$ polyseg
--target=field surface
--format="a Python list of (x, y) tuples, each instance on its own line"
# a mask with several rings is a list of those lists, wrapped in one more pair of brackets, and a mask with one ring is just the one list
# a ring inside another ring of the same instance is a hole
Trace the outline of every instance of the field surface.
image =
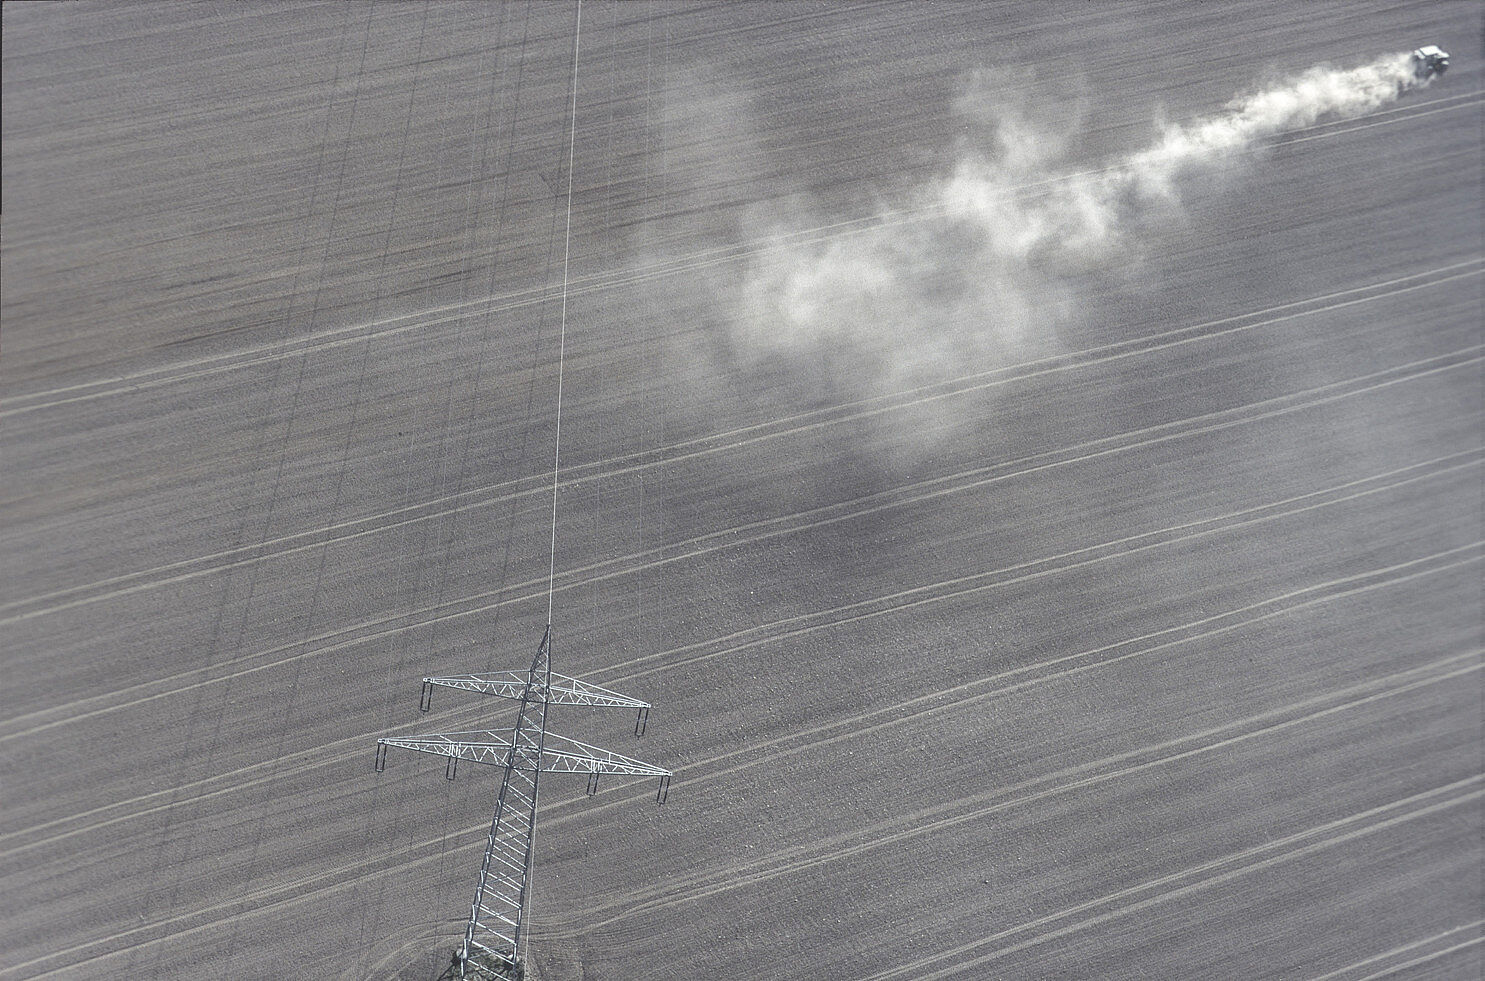
[[(588, 3), (525, 4), (7, 4), (3, 11), (3, 351), (0, 355), (0, 978), (434, 979), (464, 930), (499, 772), (398, 751), (373, 773), (376, 737), (512, 724), (513, 704), (445, 691), (419, 716), (422, 676), (526, 667), (546, 624), (559, 356), (563, 394), (553, 610), (554, 669), (655, 703), (643, 740), (625, 713), (554, 709), (552, 729), (675, 769), (669, 803), (656, 807), (653, 782), (609, 778), (591, 800), (576, 776), (542, 781), (531, 958), (538, 979), (1479, 978), (1485, 966), (1482, 518), (1482, 8), (1476, 3)], [(1320, 65), (1348, 69), (1432, 41), (1455, 55), (1447, 77), (1349, 117), (1312, 118), (1205, 155), (1161, 195), (1130, 194), (1079, 244), (1044, 223), (1082, 182), (1111, 179), (1169, 132)]]

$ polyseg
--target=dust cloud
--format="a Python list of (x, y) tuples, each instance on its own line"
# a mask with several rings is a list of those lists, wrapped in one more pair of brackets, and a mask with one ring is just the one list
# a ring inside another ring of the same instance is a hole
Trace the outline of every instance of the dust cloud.
[(1070, 133), (1049, 131), (1033, 108), (1001, 95), (992, 76), (977, 76), (955, 106), (983, 137), (974, 145), (963, 145), (945, 171), (882, 208), (873, 220), (817, 237), (775, 224), (748, 269), (731, 323), (731, 349), (742, 364), (803, 372), (860, 397), (878, 395), (1044, 354), (1055, 347), (1056, 326), (1081, 311), (1078, 283), (1089, 274), (1136, 265), (1148, 232), (1180, 215), (1183, 196), (1252, 159), (1251, 151), (1278, 134), (1373, 112), (1417, 86), (1408, 55), (1401, 53), (1350, 70), (1318, 67), (1234, 100), (1216, 115), (1162, 128), (1155, 142), (1096, 171), (1072, 172), (1060, 163)]

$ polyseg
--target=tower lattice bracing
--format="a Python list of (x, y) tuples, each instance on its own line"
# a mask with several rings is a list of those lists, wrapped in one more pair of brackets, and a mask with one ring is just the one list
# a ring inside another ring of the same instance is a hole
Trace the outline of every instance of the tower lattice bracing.
[(528, 672), (424, 678), (420, 709), (427, 713), (434, 687), (447, 687), (521, 701), (513, 729), (449, 732), (411, 737), (384, 737), (378, 740), (375, 768), (383, 771), (387, 747), (396, 746), (446, 757), (446, 777), (453, 779), (460, 759), (502, 767), (503, 771), (469, 921), (453, 965), (461, 979), (521, 979), (525, 973), (525, 950), (540, 776), (545, 772), (586, 773), (589, 795), (596, 793), (599, 778), (604, 773), (659, 776), (656, 800), (662, 803), (668, 794), (671, 771), (547, 732), (547, 709), (557, 704), (635, 708), (635, 735), (644, 735), (651, 706), (646, 702), (551, 671), (551, 646), (557, 560), (558, 507), (561, 469), (562, 399), (566, 343), (582, 2), (577, 0), (574, 30), (567, 179), (566, 235), (564, 245), (553, 452), (551, 544), (548, 573), (546, 630)]
[(527, 889), (531, 867), (550, 678), (550, 632), (548, 628), (528, 672), (504, 770), (469, 923), (467, 927), (459, 960), (477, 971), (487, 962), (514, 973), (520, 962), (520, 939), (527, 908)]
[(540, 777), (541, 773), (587, 773), (589, 794), (595, 793), (602, 773), (659, 776), (658, 801), (667, 797), (671, 774), (669, 770), (546, 731), (547, 708), (554, 704), (636, 708), (636, 735), (643, 734), (648, 718), (650, 703), (551, 672), (551, 628), (549, 624), (526, 675), (515, 672), (425, 679), (420, 709), (429, 712), (433, 687), (442, 686), (520, 700), (515, 726), (507, 730), (458, 731), (408, 737), (383, 737), (377, 743), (376, 770), (384, 769), (387, 746), (394, 746), (446, 757), (446, 775), (453, 780), (460, 760), (502, 767), (503, 772), (470, 916), (461, 946), (455, 957), (459, 978), (498, 979), (520, 978), (524, 972), (524, 936), (529, 915), (530, 887)]

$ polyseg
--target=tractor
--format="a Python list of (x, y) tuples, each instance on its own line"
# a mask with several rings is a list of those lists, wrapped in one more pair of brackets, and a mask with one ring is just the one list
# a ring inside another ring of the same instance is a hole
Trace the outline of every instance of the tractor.
[(1421, 81), (1426, 81), (1436, 76), (1442, 76), (1449, 66), (1449, 54), (1435, 45), (1427, 45), (1413, 51), (1411, 57), (1413, 70), (1417, 78)]

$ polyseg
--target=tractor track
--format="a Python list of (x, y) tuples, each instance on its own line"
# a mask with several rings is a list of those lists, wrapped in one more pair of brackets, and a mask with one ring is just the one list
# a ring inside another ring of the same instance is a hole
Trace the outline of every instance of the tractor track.
[[(1485, 920), (1475, 920), (1399, 946), (1311, 979), (1309, 981), (1366, 981), (1396, 974), (1402, 970), (1485, 941), (1485, 936), (1479, 932), (1485, 927)], [(1462, 939), (1457, 935), (1469, 931), (1476, 932), (1475, 936)], [(1399, 963), (1389, 963), (1382, 967), (1385, 962), (1396, 961), (1403, 956), (1409, 959)], [(1435, 948), (1424, 954), (1417, 954), (1421, 948)], [(1448, 946), (1437, 947), (1441, 941), (1448, 941)]]
[[(372, 767), (377, 737), (489, 727), (511, 702), (445, 697), (425, 715), (408, 687), (452, 657), (498, 671), (489, 637), (556, 605), (572, 675), (650, 697), (660, 712), (640, 754), (673, 769), (676, 794), (657, 808), (654, 777), (544, 786), (526, 942), (541, 977), (967, 978), (1023, 974), (1288, 974), (1320, 981), (1475, 972), (1485, 944), (1476, 878), (1485, 778), (1472, 751), (1485, 668), (1479, 613), (1485, 442), (1471, 425), (1484, 361), (1478, 163), (1485, 76), (1467, 56), (1445, 81), (1390, 81), (1405, 46), (1478, 35), (1480, 12), (1242, 2), (1241, 8), (991, 13), (969, 7), (790, 10), (581, 3), (582, 86), (571, 6), (183, 16), (153, 1), (100, 18), (30, 8), (6, 43), (24, 78), (13, 176), (19, 348), (0, 392), (0, 429), (21, 468), (9, 500), (16, 560), (0, 608), (20, 686), (0, 714), (0, 749), (13, 791), (0, 817), (0, 891), (14, 895), (0, 981), (94, 975), (431, 978), (463, 936), (501, 767), (442, 778), (443, 759), (398, 752), (388, 773)], [(947, 330), (979, 310), (963, 288), (1007, 299), (1007, 351), (965, 359), (953, 335), (920, 375), (883, 375), (850, 343), (894, 334), (895, 294), (818, 310), (847, 329), (807, 352), (750, 346), (766, 323), (733, 323), (762, 277), (798, 280), (879, 248), (901, 257)], [(985, 175), (986, 213), (1060, 218), (1081, 192), (1118, 188), (1114, 254), (963, 266), (961, 206), (937, 206), (937, 191)], [(563, 184), (581, 336), (565, 351), (578, 438), (556, 474), (530, 466), (552, 433)], [(1148, 153), (1188, 151), (1169, 186), (1120, 182)], [(1380, 108), (1280, 130), (1273, 121), (1363, 97)], [(1222, 148), (1251, 122), (1268, 135)]]
[[(79, 402), (136, 393), (197, 378), (242, 369), (379, 338), (441, 326), (468, 317), (486, 316), (560, 300), (560, 291), (549, 284), (360, 324), (330, 329), (307, 336), (102, 379), (0, 398), (0, 418), (49, 409)], [(748, 259), (784, 248), (821, 242), (879, 227), (921, 221), (941, 213), (937, 207), (924, 207), (821, 225), (765, 242), (702, 250), (649, 264), (573, 277), (568, 295), (577, 296), (627, 287)], [(1276, 138), (1295, 143), (1302, 134), (1311, 133), (1308, 139), (1332, 138), (1360, 129), (1409, 121), (1416, 117), (1471, 108), (1485, 102), (1485, 92), (1475, 91), (1378, 111), (1352, 120), (1318, 123)], [(1008, 189), (1014, 193), (1115, 170), (1119, 164), (1066, 174)]]
[[(1010, 955), (1141, 911), (1250, 874), (1480, 799), (1485, 793), (1485, 776), (1476, 775), (1280, 837), (1271, 841), (1126, 888), (1007, 929), (977, 941), (930, 955), (869, 976), (870, 981), (887, 981), (908, 976), (928, 980), (959, 975)], [(923, 973), (938, 963), (967, 955), (973, 956)]]
[[(1090, 368), (1235, 334), (1293, 322), (1304, 317), (1446, 284), (1485, 273), (1485, 259), (1474, 259), (1410, 275), (1152, 335), (967, 376), (901, 393), (791, 416), (651, 450), (567, 467), (560, 487), (569, 490), (596, 481), (651, 471), (683, 462), (724, 454), (765, 441), (797, 437), (826, 428), (1062, 372)], [(65, 612), (76, 608), (181, 583), (453, 515), (544, 495), (549, 491), (546, 477), (532, 475), (329, 525), (0, 604), (0, 626)], [(587, 569), (565, 570), (566, 577)]]
[[(1203, 435), (1323, 405), (1482, 363), (1479, 345), (1282, 397), (1130, 432), (985, 468), (979, 468), (857, 501), (748, 525), (561, 574), (559, 592), (645, 571), (712, 552), (783, 535), (803, 532), (876, 512), (977, 489), (988, 484), (1184, 438)], [(540, 598), (542, 583), (535, 580), (445, 602), (436, 608), (410, 611), (299, 639), (207, 668), (199, 668), (31, 712), (0, 722), (0, 743), (321, 655), (431, 624), (478, 614)], [(1150, 532), (975, 576), (962, 577), (850, 605), (857, 620), (870, 608), (923, 597), (951, 582), (959, 588), (1016, 572), (1018, 582), (1039, 575), (1038, 567), (1056, 568), (1057, 562), (1075, 557), (1083, 565), (1133, 549), (1149, 547), (1165, 533), (1217, 527), (1224, 521), (1288, 503), (1280, 502), (1186, 525)], [(702, 648), (776, 630), (783, 622), (802, 626), (823, 616), (817, 612), (738, 632), (726, 637), (644, 656), (606, 670), (627, 670), (658, 659), (706, 659)], [(1472, 449), (1354, 483), (1356, 487), (1407, 472), (1438, 465), (1450, 468), (1478, 465), (1481, 451)], [(630, 678), (649, 672), (646, 668), (621, 675)], [(1346, 483), (1330, 490), (1349, 490), (1354, 485)], [(745, 530), (750, 537), (740, 539), (735, 532)], [(226, 668), (225, 674), (201, 677)], [(790, 636), (806, 631), (791, 627)]]
[[(1236, 721), (1036, 778), (1003, 790), (972, 795), (862, 829), (774, 854), (774, 860), (801, 852), (815, 852), (766, 869), (752, 868), (758, 863), (741, 863), (737, 874), (704, 890), (630, 908), (652, 912), (709, 894), (753, 884), (846, 858), (874, 847), (939, 831), (1059, 794), (1107, 783), (1161, 766), (1210, 753), (1477, 672), (1482, 668), (1479, 651), (1470, 651), (1323, 694)], [(40, 977), (83, 967), (101, 960), (325, 896), (340, 889), (362, 885), (376, 877), (442, 858), (441, 839), (432, 839), (387, 853), (375, 861), (302, 876), (296, 880), (256, 890), (246, 895), (74, 945), (66, 954), (51, 953), (0, 971), (1, 977), (39, 968), (33, 976)], [(559, 937), (582, 934), (628, 917), (622, 914), (570, 931), (543, 926), (540, 934)], [(1191, 869), (1104, 898), (1117, 898), (1194, 873)], [(578, 816), (568, 809), (545, 822), (550, 829)], [(1051, 921), (1084, 911), (1085, 904), (1044, 919)], [(455, 833), (470, 838), (486, 827), (480, 823)], [(1044, 925), (1040, 920), (1007, 931), (1007, 935)], [(1472, 790), (1449, 804), (1480, 796), (1485, 790)], [(882, 839), (860, 840), (865, 831), (880, 831)], [(650, 886), (635, 891), (643, 896), (663, 887)], [(68, 963), (48, 967), (46, 963), (66, 956)], [(1481, 783), (1485, 777), (1473, 777), (1460, 784)], [(1051, 932), (1025, 943), (1046, 942)], [(1219, 881), (1214, 877), (1186, 890)], [(986, 939), (967, 946), (972, 949), (991, 941)], [(1238, 866), (1254, 871), (1267, 865)], [(1312, 838), (1315, 828), (1298, 835)], [(626, 804), (638, 795), (624, 794)], [(1142, 905), (1123, 908), (1131, 913)], [(1012, 952), (1003, 948), (993, 956)]]
[[(909, 719), (929, 718), (1037, 686), (1210, 638), (1356, 596), (1396, 587), (1479, 563), (1485, 556), (1484, 540), (1386, 567), (1316, 583), (1253, 603), (1085, 651), (1063, 655), (916, 696), (897, 703), (758, 743), (678, 769), (678, 773), (726, 762), (728, 767), (705, 773), (707, 780), (761, 766), (763, 753), (772, 761), (893, 727)], [(0, 859), (9, 859), (35, 848), (57, 845), (74, 838), (116, 827), (120, 824), (278, 782), (309, 768), (344, 765), (362, 756), (377, 736), (459, 724), (469, 709), (436, 712), (388, 730), (367, 731), (312, 748), (118, 802), (0, 836)], [(220, 787), (179, 799), (180, 793), (225, 783)], [(86, 825), (58, 830), (62, 825), (90, 818), (98, 819)], [(137, 808), (125, 814), (109, 814), (127, 806)]]

